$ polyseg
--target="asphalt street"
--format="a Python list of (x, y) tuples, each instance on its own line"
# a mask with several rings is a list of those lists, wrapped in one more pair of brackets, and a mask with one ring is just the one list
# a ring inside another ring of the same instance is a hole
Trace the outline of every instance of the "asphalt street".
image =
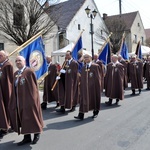
[[(85, 114), (85, 119), (82, 121), (75, 120), (74, 118), (78, 113), (78, 106), (75, 112), (70, 112), (68, 111), (64, 114), (60, 114), (55, 111), (55, 103), (48, 104), (48, 109), (43, 111), (44, 126), (44, 130), (38, 143), (35, 145), (28, 144), (23, 146), (17, 146), (17, 142), (21, 141), (24, 135), (19, 135), (19, 136), (15, 133), (10, 133), (3, 137), (3, 139), (0, 139), (0, 150), (150, 150), (150, 141), (149, 143), (150, 136), (150, 91), (145, 90), (146, 86), (145, 84), (142, 90), (141, 95), (131, 96), (130, 97), (131, 91), (129, 87), (125, 92), (125, 99), (120, 102), (118, 106), (114, 104), (109, 107), (104, 104), (109, 99), (102, 95), (101, 108), (99, 115), (96, 119), (91, 119), (92, 112)], [(41, 99), (42, 101), (42, 92), (40, 92)]]

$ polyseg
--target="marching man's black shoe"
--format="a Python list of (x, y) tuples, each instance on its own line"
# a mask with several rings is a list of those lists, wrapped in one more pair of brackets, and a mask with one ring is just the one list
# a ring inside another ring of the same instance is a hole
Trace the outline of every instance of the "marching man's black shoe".
[(84, 113), (79, 113), (78, 116), (74, 116), (75, 119), (83, 120), (84, 118)]
[(99, 111), (100, 110), (95, 110), (94, 109), (92, 118), (97, 118)]
[(109, 106), (113, 105), (112, 104), (112, 99), (109, 98), (109, 101), (106, 101), (105, 104)]
[(61, 113), (65, 113), (65, 109), (64, 106), (61, 106), (61, 108), (55, 111)]
[(47, 104), (48, 103), (45, 102), (41, 103), (41, 108), (44, 110), (48, 109), (47, 108)]
[(31, 143), (31, 134), (26, 134), (28, 135), (24, 135), (24, 139), (20, 142), (16, 144), (19, 146), (20, 146), (24, 145), (28, 143)]
[(114, 104), (118, 105), (119, 103), (119, 99), (116, 99), (116, 103)]
[(5, 130), (0, 130), (0, 138), (1, 138), (9, 132)]
[(129, 96), (134, 96), (135, 94), (135, 89), (132, 89), (132, 94)]
[(72, 112), (76, 110), (76, 108), (77, 107), (73, 106), (72, 107), (70, 110), (70, 112)]
[(34, 133), (34, 138), (32, 142), (32, 144), (35, 144), (39, 141), (40, 135), (39, 133), (35, 134)]
[(59, 107), (59, 103), (58, 101), (55, 107), (55, 108)]

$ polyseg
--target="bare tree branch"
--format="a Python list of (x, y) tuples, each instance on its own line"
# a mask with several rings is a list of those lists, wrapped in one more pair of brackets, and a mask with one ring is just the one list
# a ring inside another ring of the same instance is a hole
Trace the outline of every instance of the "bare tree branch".
[(44, 38), (48, 36), (48, 33), (50, 33), (55, 25), (59, 17), (57, 16), (55, 16), (55, 20), (51, 20), (49, 12), (50, 7), (46, 8), (44, 7), (46, 2), (45, 0), (45, 2), (42, 0), (38, 0), (38, 2), (35, 0), (28, 0), (16, 1), (10, 2), (10, 0), (0, 1), (0, 15), (1, 13), (0, 20), (0, 29), (1, 31), (3, 36), (9, 40), (19, 45), (23, 44), (25, 42), (39, 32), (39, 31), (44, 30), (43, 35)]
[[(107, 31), (105, 28), (99, 27), (99, 28), (96, 33), (97, 38), (101, 39), (105, 41), (106, 41), (106, 37), (101, 34), (102, 30), (108, 37), (110, 31), (111, 32), (113, 33), (111, 37), (110, 36), (110, 41), (112, 45), (113, 45), (112, 50), (113, 53), (117, 53), (117, 52), (120, 48), (122, 36), (126, 28), (126, 26), (125, 22), (120, 19), (110, 20), (112, 19), (107, 19), (106, 18), (105, 23), (108, 29)], [(109, 33), (108, 31), (109, 29)]]

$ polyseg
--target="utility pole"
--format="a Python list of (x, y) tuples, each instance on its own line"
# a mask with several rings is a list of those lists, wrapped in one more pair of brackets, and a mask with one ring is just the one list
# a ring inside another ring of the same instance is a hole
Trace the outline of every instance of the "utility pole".
[(119, 0), (119, 5), (120, 17), (122, 13), (122, 0)]

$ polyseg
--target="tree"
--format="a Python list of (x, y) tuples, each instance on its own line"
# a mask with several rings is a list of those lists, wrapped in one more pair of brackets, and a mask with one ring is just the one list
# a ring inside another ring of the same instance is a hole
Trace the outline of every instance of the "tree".
[[(110, 43), (111, 41), (112, 48), (111, 48), (113, 53), (115, 54), (119, 51), (121, 43), (122, 36), (126, 28), (125, 22), (123, 20), (119, 19), (106, 19), (105, 21), (106, 27), (107, 25), (108, 30), (104, 28), (100, 27), (98, 29), (96, 32), (96, 34), (97, 38), (104, 39), (102, 40), (106, 41), (106, 36), (103, 36), (102, 33), (103, 31), (107, 36), (107, 38), (110, 32), (112, 32), (113, 33), (110, 38)], [(109, 29), (109, 33), (108, 31)]]
[(4, 1), (0, 1), (0, 30), (5, 38), (17, 44), (18, 45), (20, 45), (27, 41), (29, 39), (42, 30), (43, 30), (43, 37), (47, 37), (50, 32), (52, 31), (55, 24), (58, 18), (59, 17), (55, 16), (55, 20), (51, 20), (49, 13), (49, 11), (50, 7), (46, 8), (45, 6), (46, 6), (47, 1), (44, 2), (43, 0), (20, 0), (15, 1), (15, 0), (13, 2), (10, 0), (6, 0)]

